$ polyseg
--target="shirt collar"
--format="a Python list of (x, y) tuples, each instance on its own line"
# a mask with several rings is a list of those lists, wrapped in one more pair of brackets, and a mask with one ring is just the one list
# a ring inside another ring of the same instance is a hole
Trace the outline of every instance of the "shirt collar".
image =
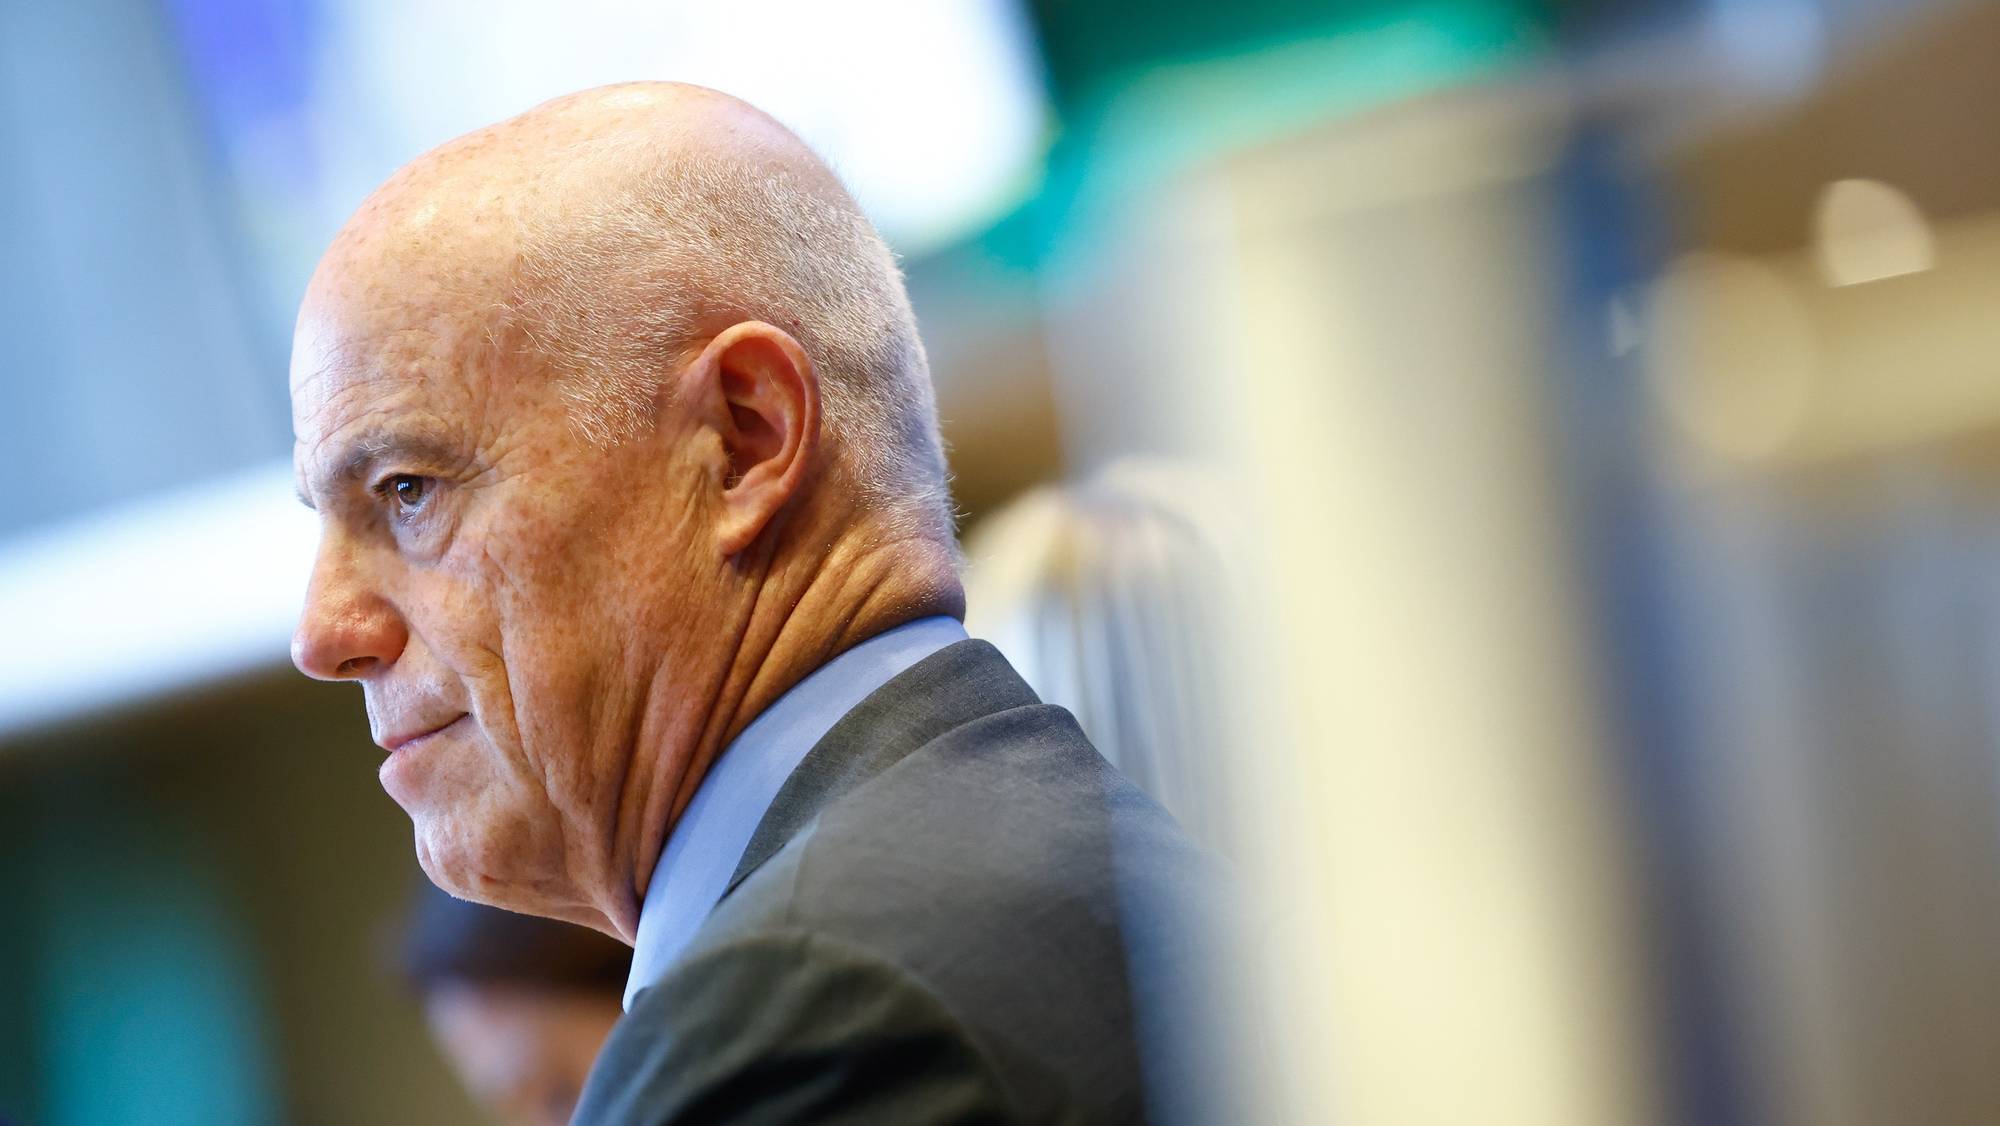
[(936, 615), (896, 627), (848, 649), (801, 680), (752, 721), (718, 757), (670, 833), (643, 900), (632, 965), (623, 1001), (628, 1008), (639, 991), (657, 982), (685, 948), (725, 892), (731, 875), (779, 790), (807, 753), (844, 715), (888, 681), (926, 656), (968, 637), (958, 620)]

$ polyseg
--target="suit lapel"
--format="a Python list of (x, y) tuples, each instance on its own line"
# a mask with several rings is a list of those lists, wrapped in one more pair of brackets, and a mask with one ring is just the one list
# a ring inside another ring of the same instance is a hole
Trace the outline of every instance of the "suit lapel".
[(967, 640), (945, 647), (896, 676), (847, 713), (813, 747), (785, 783), (758, 826), (730, 880), (725, 896), (817, 817), (826, 806), (945, 733), (986, 716), (1041, 702), (995, 648), (983, 641)]

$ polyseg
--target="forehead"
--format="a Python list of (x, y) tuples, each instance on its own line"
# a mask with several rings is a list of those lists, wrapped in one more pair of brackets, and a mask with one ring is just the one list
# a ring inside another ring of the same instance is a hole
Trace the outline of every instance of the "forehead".
[(476, 331), (440, 318), (433, 323), (398, 327), (377, 325), (363, 331), (336, 323), (300, 331), (293, 357), (292, 400), (296, 459), (302, 472), (318, 460), (352, 457), (356, 445), (378, 440), (383, 433), (420, 431), (439, 443), (449, 436), (461, 441), (475, 440), (516, 405), (492, 400), (508, 383), (497, 378), (497, 358)]
[(437, 382), (453, 372), (464, 374), (483, 351), (495, 352), (511, 292), (517, 240), (512, 201), (492, 179), (451, 172), (468, 164), (467, 155), (448, 148), (406, 168), (369, 198), (337, 235), (312, 276), (298, 320), (290, 373), (296, 420), (301, 408), (318, 405), (358, 379), (413, 378)]
[(513, 335), (503, 285), (470, 267), (421, 254), (422, 244), (413, 242), (386, 249), (337, 245), (316, 275), (301, 310), (295, 333), (290, 376), (295, 437), (303, 448), (323, 441), (362, 413), (381, 414), (417, 407), (435, 416), (485, 415), (513, 405), (502, 400), (523, 390), (519, 369), (526, 356)]
[(504, 129), (469, 134), (404, 167), (366, 201), (336, 237), (313, 276), (297, 322), (290, 375), (296, 455), (301, 470), (320, 459), (341, 457), (358, 436), (395, 428), (413, 413), (433, 431), (457, 432), (469, 444), (483, 444), (523, 424), (543, 425), (561, 416), (560, 386), (517, 308), (523, 217), (540, 197), (538, 162), (521, 160)]

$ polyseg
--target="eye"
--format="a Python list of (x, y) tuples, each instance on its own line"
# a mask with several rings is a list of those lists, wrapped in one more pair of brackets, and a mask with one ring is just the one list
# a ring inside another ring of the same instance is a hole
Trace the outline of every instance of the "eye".
[(393, 502), (400, 514), (411, 514), (419, 510), (429, 495), (430, 483), (429, 478), (413, 475), (399, 474), (385, 478), (376, 490)]

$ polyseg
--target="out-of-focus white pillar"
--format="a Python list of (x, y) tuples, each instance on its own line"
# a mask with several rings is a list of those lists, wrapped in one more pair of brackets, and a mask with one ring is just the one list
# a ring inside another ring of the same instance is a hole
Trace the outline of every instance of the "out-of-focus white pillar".
[(1264, 1119), (1292, 1122), (1568, 1125), (1645, 1122), (1657, 1115), (1626, 844), (1601, 739), (1572, 552), (1557, 501), (1546, 370), (1554, 333), (1546, 198), (1537, 181), (1560, 141), (1559, 113), (1536, 95), (1486, 90), (1429, 100), (1230, 159), (1138, 205), (1066, 284), (1053, 287), (1051, 342), (1076, 464), (1153, 446), (1207, 457), (1239, 497), (1231, 546), (1245, 597), (1233, 737), (1222, 747), (1241, 800), (1239, 854), (1262, 913), (1253, 923), (1256, 1086)]

